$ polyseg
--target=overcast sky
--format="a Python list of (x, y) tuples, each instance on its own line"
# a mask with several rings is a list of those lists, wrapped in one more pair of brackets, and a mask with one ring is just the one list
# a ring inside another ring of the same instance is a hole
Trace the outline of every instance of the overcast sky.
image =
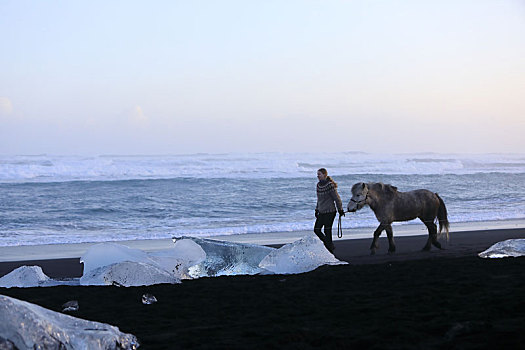
[(301, 151), (436, 152), (525, 152), (525, 2), (520, 0), (424, 1), (96, 1), (1, 1), (0, 6), (0, 154), (171, 154), (205, 152)]

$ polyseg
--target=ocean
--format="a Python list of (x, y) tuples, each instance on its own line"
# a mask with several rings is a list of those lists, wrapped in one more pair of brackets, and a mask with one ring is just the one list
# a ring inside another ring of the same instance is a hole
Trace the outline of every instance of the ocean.
[[(440, 194), (446, 204), (451, 223), (525, 219), (525, 154), (444, 154), (426, 153), (404, 154), (372, 154), (360, 152), (324, 153), (244, 153), (136, 156), (105, 155), (99, 156), (56, 156), (50, 155), (0, 156), (0, 246), (7, 246), (166, 238), (183, 235), (201, 237), (208, 236), (312, 230), (316, 200), (316, 169), (324, 166), (337, 183), (345, 208), (351, 196), (350, 189), (355, 182), (381, 182), (393, 184), (401, 191), (425, 188)], [(352, 234), (352, 228), (377, 227), (377, 222), (371, 210), (367, 207), (356, 213), (347, 214), (343, 221), (346, 236)]]

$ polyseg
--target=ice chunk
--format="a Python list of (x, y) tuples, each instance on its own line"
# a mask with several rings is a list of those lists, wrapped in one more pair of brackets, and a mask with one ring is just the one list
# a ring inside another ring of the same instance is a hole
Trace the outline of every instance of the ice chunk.
[(154, 264), (148, 256), (146, 252), (138, 249), (133, 249), (123, 245), (114, 243), (100, 243), (92, 246), (86, 251), (80, 259), (80, 262), (84, 264), (83, 273), (84, 275), (95, 269), (126, 261)]
[(146, 253), (137, 249), (133, 249), (114, 243), (106, 243), (94, 245), (85, 253), (81, 259), (84, 264), (84, 274), (80, 281), (82, 285), (92, 284), (99, 285), (117, 284), (126, 286), (137, 285), (145, 285), (159, 283), (178, 283), (180, 279), (210, 276), (245, 274), (255, 274), (265, 271), (258, 266), (260, 262), (273, 248), (256, 245), (225, 242), (189, 237), (181, 237), (176, 240), (173, 248), (150, 253)]
[[(48, 286), (53, 286), (65, 284), (68, 284), (68, 281), (62, 281), (54, 280), (48, 277), (42, 270), (41, 266), (21, 266), (8, 274), (0, 278), (0, 287), (8, 288), (15, 287), (21, 287), (25, 288), (29, 287)], [(73, 280), (70, 284), (74, 284)]]
[(21, 266), (8, 274), (0, 278), (0, 287), (8, 288), (15, 287), (33, 287), (42, 285), (51, 279), (46, 275), (45, 275), (40, 266)]
[(124, 261), (106, 266), (100, 267), (83, 274), (80, 280), (80, 285), (118, 285), (127, 287), (132, 286), (139, 286), (166, 283), (174, 284), (175, 283), (180, 283), (180, 279), (164, 270), (154, 265), (141, 262)]
[(274, 273), (283, 274), (301, 273), (311, 271), (322, 265), (329, 264), (331, 265), (348, 264), (337, 259), (328, 251), (320, 240), (313, 236), (306, 236), (292, 243), (287, 244), (276, 250), (270, 253), (260, 262), (259, 266)]
[(204, 261), (206, 258), (206, 254), (202, 247), (193, 241), (188, 239), (183, 239), (175, 242), (175, 244), (173, 248), (150, 253), (147, 254), (158, 266), (176, 277), (183, 279), (191, 278), (189, 275), (189, 268)]
[(107, 324), (85, 320), (49, 310), (37, 305), (0, 295), (0, 339), (0, 343), (13, 344), (19, 349), (136, 349), (139, 345), (135, 336), (120, 332), (118, 328)]
[(71, 300), (73, 301), (69, 301), (63, 304), (62, 307), (63, 308), (62, 312), (77, 311), (79, 310), (79, 305), (77, 300)]
[(200, 246), (191, 240), (180, 240), (172, 248), (150, 253), (137, 249), (132, 249), (116, 243), (102, 243), (91, 246), (82, 257), (80, 261), (84, 263), (84, 272), (80, 281), (80, 285), (109, 285), (113, 284), (127, 286), (146, 285), (162, 283), (178, 283), (183, 278), (189, 278), (188, 273), (190, 267), (201, 262), (206, 258), (206, 254)]
[(79, 285), (79, 280), (76, 278), (65, 279), (59, 280), (48, 277), (42, 270), (41, 266), (21, 266), (8, 274), (0, 278), (0, 287), (6, 288), (17, 287), (27, 288), (30, 287), (45, 287), (61, 285)]
[(190, 268), (189, 271), (190, 276), (194, 278), (210, 276), (251, 274), (257, 274), (265, 271), (259, 265), (262, 259), (271, 252), (275, 250), (274, 248), (259, 245), (235, 243), (190, 237), (181, 237), (176, 240), (188, 239), (198, 244), (204, 251), (206, 255), (206, 259), (202, 262)]
[(510, 239), (508, 240), (502, 241), (495, 244), (486, 250), (478, 254), (479, 257), (484, 258), (493, 258), (516, 257), (525, 256), (525, 239)]
[(142, 303), (146, 305), (149, 305), (157, 302), (157, 300), (155, 296), (151, 294), (143, 294), (142, 297)]

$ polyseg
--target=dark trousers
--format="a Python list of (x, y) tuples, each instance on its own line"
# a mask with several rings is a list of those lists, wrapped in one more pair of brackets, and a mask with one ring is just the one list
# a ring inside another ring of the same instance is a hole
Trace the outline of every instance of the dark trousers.
[[(332, 227), (334, 220), (336, 216), (336, 212), (327, 213), (319, 214), (314, 225), (314, 231), (317, 236), (321, 239), (329, 251), (333, 251), (334, 248), (332, 238)], [(324, 235), (321, 231), (324, 226)]]

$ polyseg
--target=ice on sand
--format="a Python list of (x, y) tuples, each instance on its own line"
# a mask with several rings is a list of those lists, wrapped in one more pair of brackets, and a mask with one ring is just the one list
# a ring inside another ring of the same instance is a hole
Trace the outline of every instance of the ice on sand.
[(80, 281), (82, 285), (96, 284), (100, 285), (116, 283), (123, 286), (142, 285), (161, 283), (175, 283), (183, 279), (226, 275), (257, 274), (266, 271), (258, 265), (263, 258), (276, 248), (250, 244), (244, 244), (189, 237), (181, 237), (176, 239), (173, 248), (155, 252), (147, 253), (137, 249), (133, 249), (114, 243), (106, 243), (94, 245), (85, 253), (81, 259), (85, 266), (84, 274)]
[(62, 305), (62, 312), (78, 311), (79, 309), (79, 304), (77, 300), (72, 300), (67, 302)]
[(196, 243), (204, 250), (206, 257), (201, 263), (193, 266), (189, 269), (189, 273), (192, 278), (221, 276), (222, 275), (251, 275), (260, 273), (266, 271), (258, 265), (263, 258), (271, 252), (275, 250), (275, 248), (251, 244), (245, 244), (190, 237), (181, 237), (176, 240), (190, 240)]
[(123, 245), (114, 243), (100, 243), (92, 246), (84, 253), (80, 259), (80, 262), (84, 264), (83, 273), (85, 274), (91, 271), (99, 268), (126, 261), (138, 262), (154, 264), (154, 263), (148, 256), (146, 252), (138, 249), (133, 249)]
[[(30, 287), (49, 286), (53, 286), (67, 284), (70, 282), (53, 280), (45, 274), (40, 266), (21, 266), (4, 276), (0, 278), (0, 287), (6, 288), (19, 287), (26, 288)], [(75, 282), (71, 280), (71, 284), (75, 284)]]
[(191, 237), (179, 237), (172, 248), (150, 253), (115, 243), (102, 243), (91, 246), (80, 259), (84, 266), (84, 271), (80, 281), (60, 281), (52, 280), (43, 273), (40, 267), (24, 267), (16, 270), (0, 279), (0, 286), (46, 286), (62, 284), (138, 286), (165, 283), (178, 283), (183, 279), (229, 275), (250, 275), (264, 273), (290, 274), (307, 272), (325, 264), (344, 264), (327, 251), (321, 241), (312, 235), (306, 237), (277, 249), (260, 245), (236, 243)]
[(153, 304), (157, 302), (157, 300), (155, 296), (151, 294), (143, 294), (142, 297), (142, 303), (146, 305), (148, 305)]
[(80, 281), (80, 285), (108, 285), (115, 284), (125, 286), (131, 286), (148, 285), (164, 283), (179, 283), (181, 279), (188, 278), (188, 271), (190, 267), (203, 261), (206, 257), (204, 250), (197, 244), (190, 240), (183, 240), (176, 242), (173, 248), (150, 253), (137, 249), (132, 249), (116, 243), (105, 243), (97, 244), (89, 248), (80, 260), (84, 263), (84, 272)]
[(0, 287), (8, 288), (15, 287), (32, 287), (44, 285), (51, 280), (47, 275), (45, 275), (40, 266), (21, 266), (8, 274), (0, 278)]
[(80, 280), (80, 285), (114, 285), (127, 287), (134, 286), (140, 286), (167, 283), (171, 284), (180, 283), (180, 279), (164, 270), (154, 265), (141, 262), (124, 261), (95, 269), (90, 271), (82, 276)]
[(189, 268), (202, 262), (206, 259), (207, 254), (200, 245), (189, 239), (176, 240), (173, 248), (163, 250), (155, 252), (149, 253), (150, 257), (156, 264), (180, 279), (192, 278), (189, 275)]
[(49, 310), (37, 305), (0, 295), (0, 344), (3, 337), (5, 345), (11, 343), (19, 349), (136, 349), (139, 345), (134, 335), (120, 332), (118, 328), (107, 324), (85, 320)]
[(0, 278), (0, 287), (6, 288), (19, 287), (23, 288), (38, 287), (46, 287), (62, 285), (79, 285), (78, 278), (74, 279), (56, 280), (49, 277), (43, 272), (41, 266), (20, 266), (6, 275)]
[(327, 264), (331, 265), (348, 264), (345, 262), (340, 261), (326, 249), (321, 241), (313, 236), (306, 236), (292, 243), (287, 244), (276, 250), (271, 252), (260, 262), (259, 267), (278, 274), (287, 274), (302, 273), (314, 270), (318, 267)]
[(486, 250), (478, 254), (479, 257), (484, 258), (493, 258), (516, 257), (525, 256), (525, 239), (510, 239), (508, 240), (502, 241), (495, 244)]

